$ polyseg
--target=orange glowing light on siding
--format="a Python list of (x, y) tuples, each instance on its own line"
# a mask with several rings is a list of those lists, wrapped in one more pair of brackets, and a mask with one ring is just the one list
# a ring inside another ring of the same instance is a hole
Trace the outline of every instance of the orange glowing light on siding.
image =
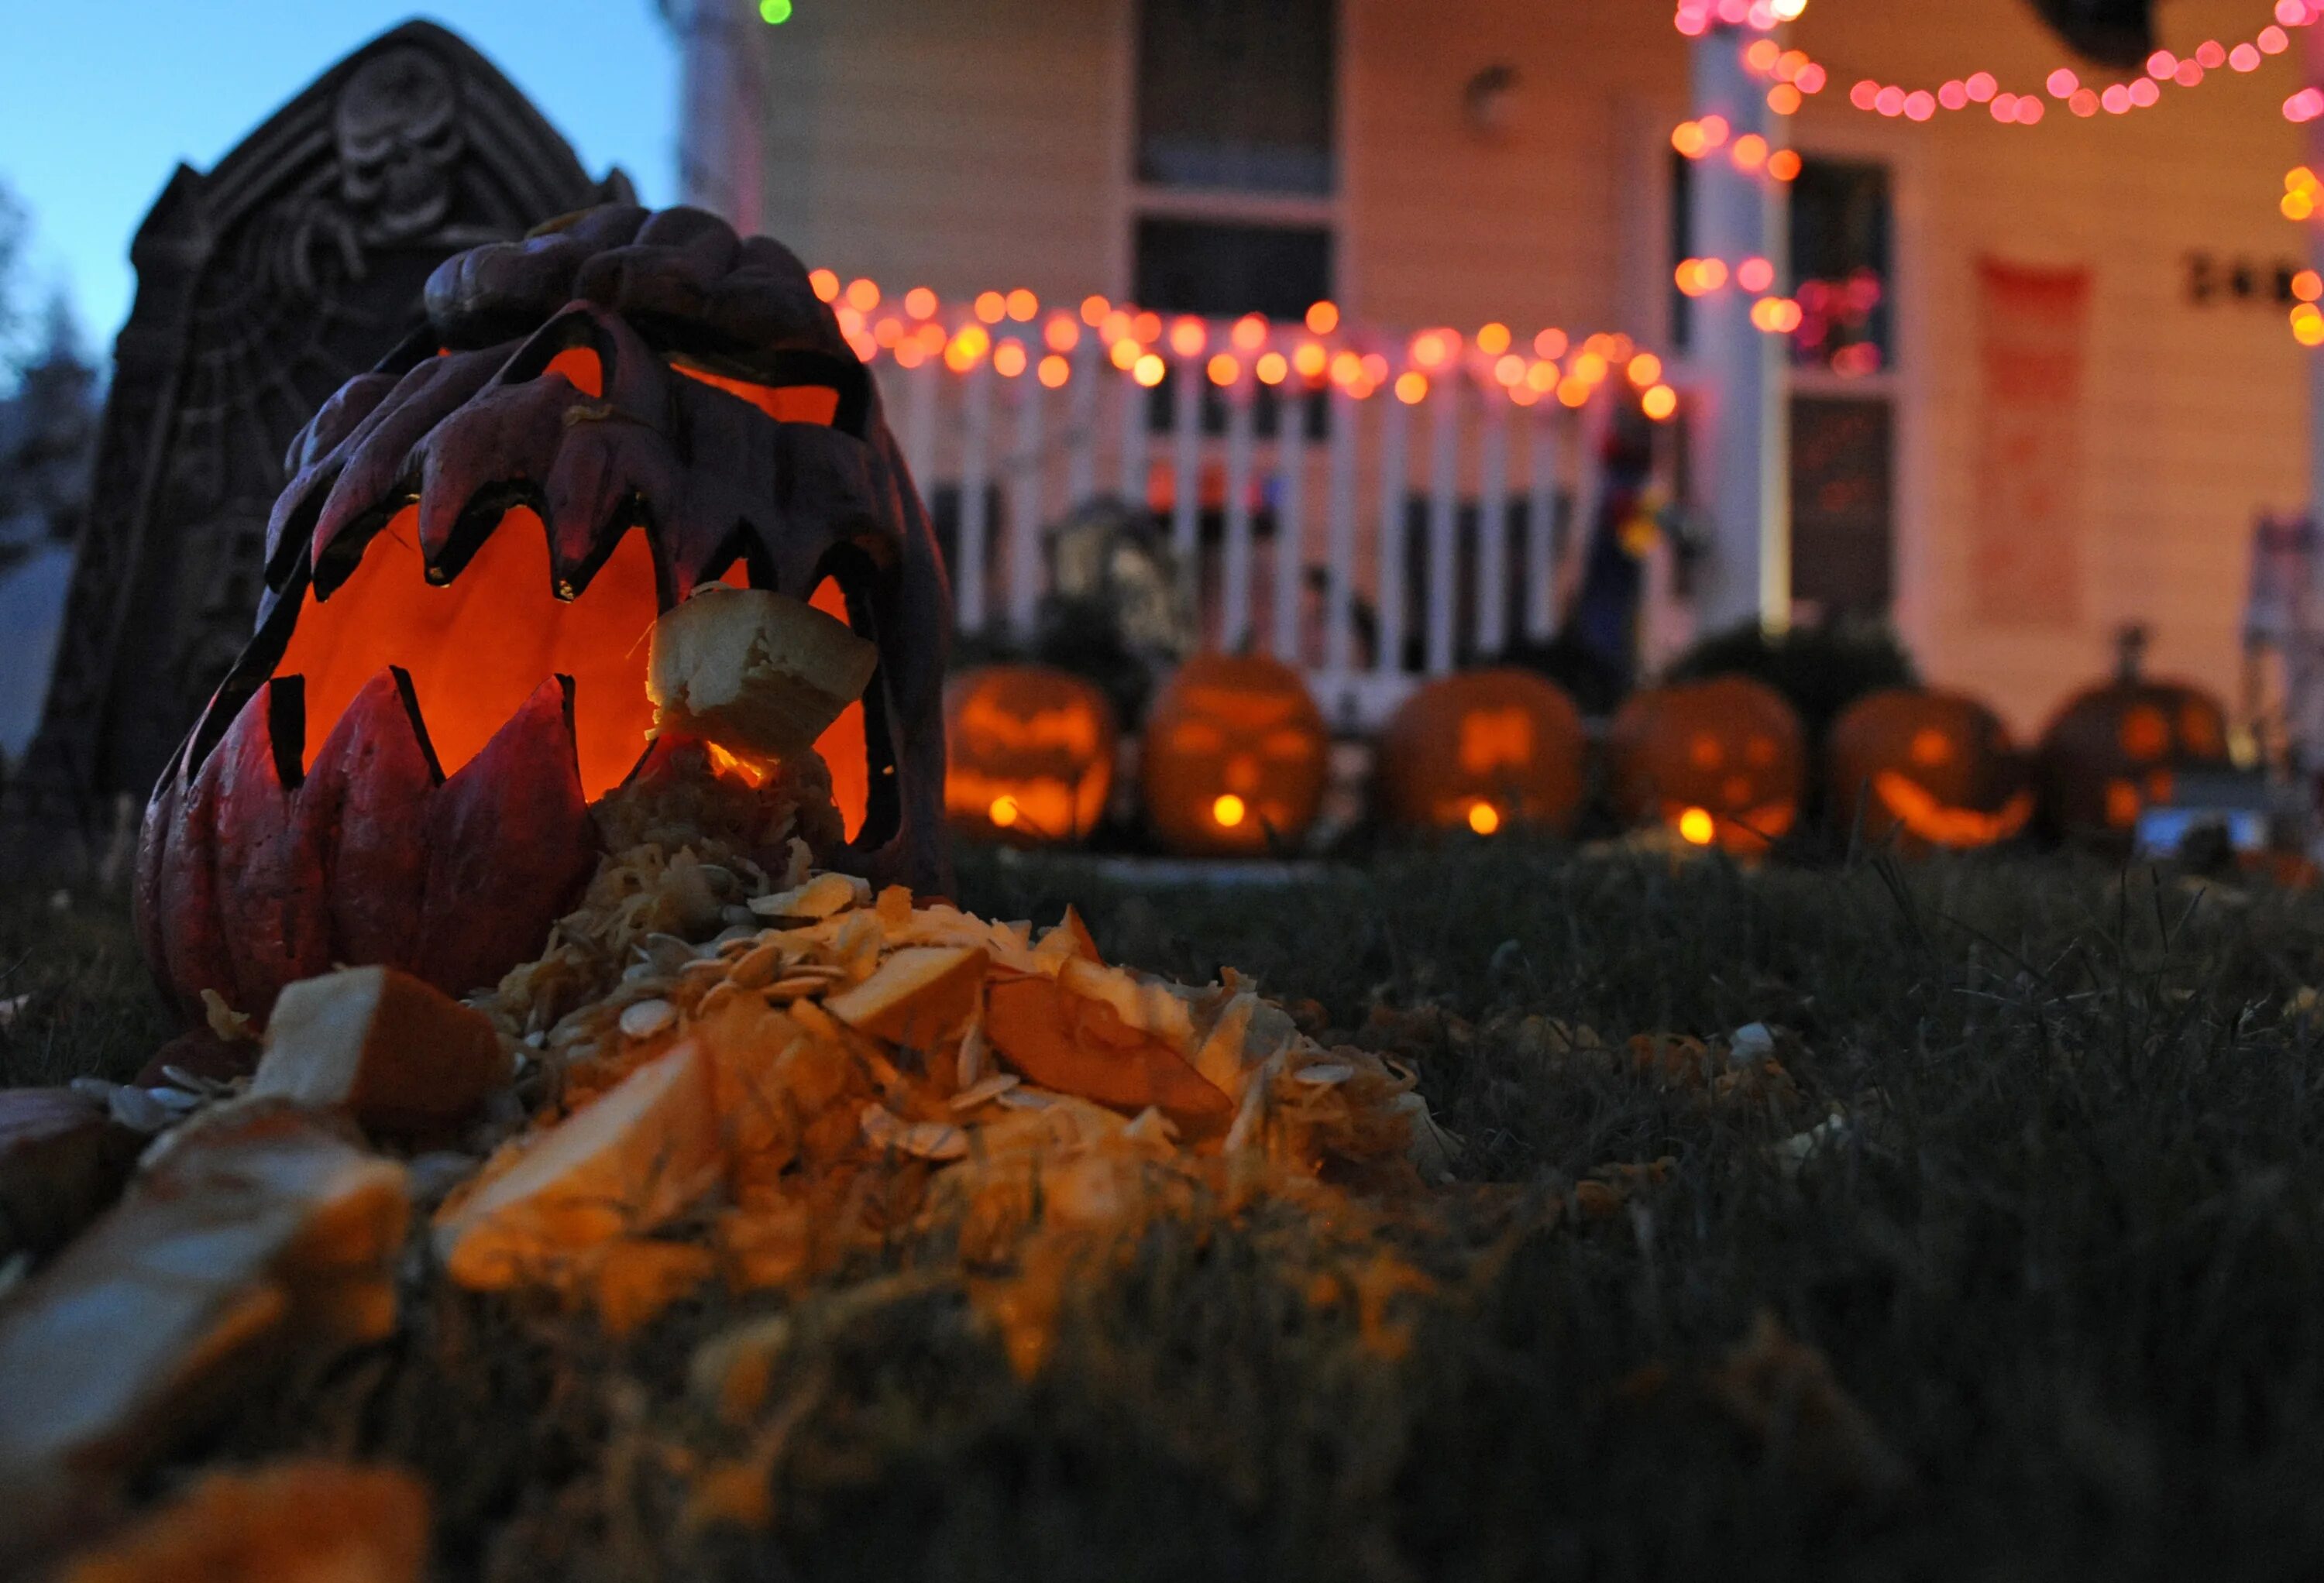
[(1310, 306), (1305, 317), (1305, 325), (1311, 333), (1320, 336), (1330, 334), (1337, 326), (1340, 320), (1340, 310), (1334, 303), (1327, 299), (1317, 301)]

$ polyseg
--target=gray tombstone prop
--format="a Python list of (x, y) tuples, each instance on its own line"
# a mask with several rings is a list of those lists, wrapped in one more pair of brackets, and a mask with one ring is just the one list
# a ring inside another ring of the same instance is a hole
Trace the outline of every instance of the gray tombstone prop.
[(104, 847), (125, 798), (137, 803), (247, 639), (261, 593), (263, 536), (291, 437), (339, 384), (383, 359), (421, 323), (420, 292), (428, 275), (447, 255), (598, 202), (635, 200), (622, 172), (592, 182), (567, 144), (511, 82), (466, 41), (431, 23), (408, 22), (349, 54), (283, 106), (206, 174), (180, 165), (141, 226), (130, 249), (139, 282), (133, 311), (118, 339), (89, 502), (41, 730), (5, 797), (5, 831), (28, 856), (88, 862)]

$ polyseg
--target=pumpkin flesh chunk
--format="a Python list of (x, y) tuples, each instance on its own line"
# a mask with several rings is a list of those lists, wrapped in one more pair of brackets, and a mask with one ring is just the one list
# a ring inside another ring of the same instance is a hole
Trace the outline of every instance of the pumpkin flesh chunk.
[(860, 696), (877, 667), (877, 649), (837, 620), (810, 605), (771, 591), (712, 585), (668, 612), (653, 626), (647, 687), (654, 706), (654, 733), (673, 731), (701, 737), (743, 757), (777, 760), (807, 750)]
[(481, 1183), (472, 1195), (448, 1202), (438, 1219), (436, 1239), (452, 1280), (474, 1289), (501, 1289), (530, 1279), (554, 1278), (596, 1256), (624, 1236), (650, 1229), (683, 1211), (716, 1182), (724, 1164), (710, 1062), (700, 1045), (689, 1042), (647, 1063), (532, 1144), (505, 1172)]

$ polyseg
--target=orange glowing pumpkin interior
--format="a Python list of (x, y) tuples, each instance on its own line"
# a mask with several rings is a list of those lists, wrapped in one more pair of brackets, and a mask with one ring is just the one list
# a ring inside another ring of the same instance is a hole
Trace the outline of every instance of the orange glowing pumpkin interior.
[[(543, 680), (557, 673), (573, 677), (576, 735), (583, 790), (592, 800), (621, 783), (642, 753), (653, 711), (645, 691), (648, 639), (659, 609), (650, 546), (641, 529), (629, 530), (587, 586), (571, 602), (553, 598), (546, 534), (537, 516), (526, 507), (513, 509), (456, 576), (440, 586), (427, 581), (417, 544), (415, 506), (398, 514), (371, 542), (355, 570), (326, 603), (305, 609), (275, 673), (305, 677), (308, 767), (355, 692), (391, 664), (409, 672), (430, 742), (447, 777), (471, 759)], [(816, 744), (831, 768), (834, 795), (848, 839), (854, 839), (867, 816), (869, 781), (863, 706), (853, 703)], [(817, 609), (845, 621), (845, 602), (835, 581), (825, 578), (810, 601)], [(739, 585), (748, 580), (739, 563), (722, 580)]]

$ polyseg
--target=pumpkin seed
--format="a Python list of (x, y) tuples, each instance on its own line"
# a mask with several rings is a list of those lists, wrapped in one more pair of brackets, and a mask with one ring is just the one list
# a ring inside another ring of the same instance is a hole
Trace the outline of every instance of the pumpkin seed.
[(1021, 1079), (1017, 1073), (1003, 1072), (984, 1078), (953, 1097), (949, 1102), (950, 1108), (955, 1111), (964, 1111), (974, 1109), (990, 1100), (1002, 1097), (1019, 1085)]
[(677, 1008), (667, 999), (654, 999), (635, 1003), (623, 1009), (618, 1021), (623, 1035), (634, 1039), (649, 1038), (669, 1028), (677, 1019)]

